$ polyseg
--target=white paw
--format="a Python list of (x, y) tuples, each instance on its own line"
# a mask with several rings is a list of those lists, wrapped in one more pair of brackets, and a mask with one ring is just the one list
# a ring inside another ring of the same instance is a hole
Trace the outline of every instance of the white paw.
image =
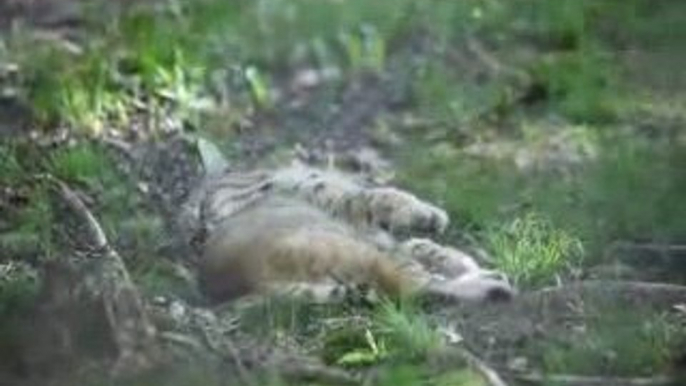
[(441, 295), (449, 299), (472, 302), (480, 302), (505, 301), (510, 300), (516, 295), (516, 291), (507, 280), (492, 271), (481, 271), (476, 273), (465, 275), (461, 277), (436, 284), (433, 292)]

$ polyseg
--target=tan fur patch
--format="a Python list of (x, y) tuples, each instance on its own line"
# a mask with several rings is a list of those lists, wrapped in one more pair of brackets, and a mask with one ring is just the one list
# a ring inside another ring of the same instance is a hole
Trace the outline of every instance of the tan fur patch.
[(321, 299), (337, 283), (368, 286), (378, 293), (395, 297), (420, 292), (431, 292), (460, 299), (484, 300), (491, 290), (508, 292), (508, 284), (479, 267), (471, 257), (455, 249), (441, 246), (428, 239), (413, 239), (397, 245), (393, 235), (397, 230), (439, 233), (444, 231), (449, 221), (446, 212), (396, 188), (367, 186), (338, 174), (302, 167), (280, 169), (271, 174), (266, 172), (232, 173), (209, 183), (205, 195), (196, 195), (194, 203), (199, 209), (189, 209), (183, 213), (195, 213), (209, 230), (198, 272), (202, 289), (211, 299), (221, 302), (256, 293), (280, 292), (279, 288)]

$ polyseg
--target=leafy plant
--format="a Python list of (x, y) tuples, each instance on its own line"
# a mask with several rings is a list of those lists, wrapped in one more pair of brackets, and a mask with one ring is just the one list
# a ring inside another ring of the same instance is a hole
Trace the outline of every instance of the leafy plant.
[(259, 71), (256, 67), (252, 66), (245, 69), (245, 76), (249, 86), (253, 99), (258, 106), (266, 108), (272, 106), (271, 90), (268, 82), (264, 74)]
[(554, 228), (551, 223), (539, 214), (528, 213), (505, 225), (493, 227), (486, 233), (486, 241), (493, 253), (494, 261), (498, 268), (510, 276), (516, 284), (530, 286), (542, 284), (548, 282), (565, 268), (578, 261), (583, 256), (583, 247), (581, 242), (564, 231)]
[(363, 348), (357, 348), (343, 354), (336, 362), (339, 365), (351, 367), (356, 366), (363, 366), (373, 364), (385, 358), (389, 354), (383, 340), (378, 342), (370, 329), (365, 329), (364, 335), (367, 346)]
[(383, 37), (379, 33), (373, 25), (362, 25), (356, 33), (350, 32), (345, 32), (341, 33), (339, 39), (343, 47), (346, 54), (347, 64), (353, 71), (368, 70), (377, 72), (382, 71), (385, 64), (386, 50), (386, 45)]
[(436, 331), (428, 322), (424, 314), (418, 309), (407, 303), (398, 306), (389, 301), (384, 301), (381, 305), (375, 320), (378, 325), (379, 331), (387, 340), (389, 349), (393, 355), (405, 358), (417, 358), (423, 356), (432, 350), (440, 347), (441, 343), (440, 337)]

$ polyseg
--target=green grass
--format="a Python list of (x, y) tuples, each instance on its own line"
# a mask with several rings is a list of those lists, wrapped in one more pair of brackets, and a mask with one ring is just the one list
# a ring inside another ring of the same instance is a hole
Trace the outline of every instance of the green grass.
[(99, 180), (103, 181), (113, 177), (115, 175), (114, 166), (109, 158), (103, 152), (101, 148), (84, 144), (73, 147), (60, 149), (51, 155), (49, 170), (57, 177), (65, 181), (76, 183), (87, 183)]
[(368, 315), (368, 324), (343, 325), (339, 328), (326, 332), (325, 344), (322, 349), (322, 356), (326, 362), (349, 367), (363, 367), (389, 361), (411, 362), (420, 361), (433, 351), (444, 346), (438, 333), (420, 310), (409, 304), (397, 305), (389, 301), (384, 301)]
[[(33, 108), (38, 124), (48, 128), (57, 125), (65, 125), (79, 132), (98, 134), (109, 124), (120, 128), (128, 125), (143, 103), (149, 114), (175, 113), (177, 118), (197, 123), (198, 116), (208, 105), (204, 92), (207, 75), (205, 71), (216, 55), (212, 39), (220, 34), (222, 25), (233, 13), (223, 2), (203, 2), (174, 12), (158, 13), (142, 7), (109, 19), (98, 19), (102, 15), (95, 16), (86, 41), (79, 44), (78, 51), (68, 50), (51, 42), (35, 41), (24, 31), (18, 31), (7, 38), (9, 58), (18, 64), (21, 72), (23, 97)], [(224, 19), (216, 19), (218, 14)]]
[(403, 304), (399, 306), (387, 301), (380, 305), (380, 309), (376, 316), (376, 320), (379, 326), (379, 331), (385, 338), (388, 343), (389, 349), (397, 356), (410, 359), (423, 357), (433, 350), (440, 348), (442, 344), (441, 338), (433, 326), (429, 324), (421, 310), (416, 308), (409, 304)]
[[(49, 43), (34, 43), (21, 33), (8, 39), (9, 56), (19, 64), (24, 80), (25, 96), (36, 111), (39, 121), (47, 127), (59, 123), (98, 134), (107, 124), (125, 128), (143, 103), (149, 114), (170, 114), (198, 126), (214, 107), (208, 91), (229, 80), (216, 77), (229, 66), (239, 67), (246, 95), (231, 94), (232, 108), (245, 109), (246, 96), (259, 108), (270, 107), (268, 84), (273, 71), (309, 62), (318, 66), (336, 65), (354, 72), (364, 70), (382, 71), (395, 44), (418, 31), (428, 31), (440, 50), (449, 50), (453, 43), (464, 41), (466, 33), (480, 33), (487, 36), (518, 35), (518, 26), (528, 25), (527, 33), (561, 42), (568, 50), (532, 64), (531, 72), (535, 81), (549, 93), (549, 98), (565, 114), (575, 119), (605, 119), (613, 114), (606, 100), (612, 94), (611, 77), (613, 66), (602, 54), (604, 50), (595, 35), (597, 19), (604, 20), (620, 6), (599, 6), (587, 1), (534, 2), (530, 3), (483, 0), (429, 5), (416, 0), (364, 2), (359, 0), (334, 2), (271, 0), (253, 4), (242, 2), (231, 4), (214, 0), (200, 2), (180, 1), (153, 12), (143, 5), (106, 20), (94, 10), (86, 43), (80, 43), (80, 53), (71, 52)], [(439, 90), (455, 82), (443, 82), (453, 78), (448, 68), (439, 67), (435, 72), (419, 79), (417, 99), (437, 111), (456, 117), (470, 112), (470, 105), (497, 104), (503, 96), (498, 83), (487, 85), (464, 81), (458, 90)]]
[(33, 253), (39, 251), (48, 255), (53, 251), (54, 242), (55, 242), (52, 231), (52, 222), (55, 216), (53, 209), (50, 205), (47, 189), (43, 187), (38, 187), (29, 194), (27, 205), (19, 209), (17, 213), (11, 213), (17, 217), (10, 218), (11, 221), (9, 230), (0, 234), (0, 245), (10, 253), (16, 253), (23, 254), (24, 252)]
[[(95, 201), (95, 207), (91, 207), (109, 237), (115, 240), (117, 235), (131, 228), (131, 220), (134, 215), (130, 212), (131, 208), (135, 208), (140, 201), (140, 197), (127, 177), (119, 172), (115, 164), (115, 159), (111, 158), (101, 145), (84, 142), (71, 147), (59, 148), (45, 157), (44, 170), (63, 180), (74, 188), (82, 189), (90, 195)], [(139, 211), (138, 215), (142, 219), (136, 223), (141, 227), (146, 227), (145, 221), (151, 219), (150, 215)], [(125, 224), (130, 224), (128, 229), (121, 226)], [(140, 207), (142, 212), (146, 209)]]
[(535, 344), (529, 348), (531, 355), (542, 358), (543, 367), (546, 372), (553, 373), (596, 375), (649, 376), (668, 371), (672, 357), (686, 340), (686, 331), (675, 315), (658, 314), (640, 309), (623, 309), (616, 305), (606, 304), (601, 312), (595, 309), (587, 311), (583, 334), (575, 337), (554, 337), (549, 342)]
[[(429, 353), (442, 347), (443, 343), (437, 331), (428, 321), (421, 310), (410, 304), (395, 305), (389, 301), (385, 301), (369, 309), (352, 308), (333, 305), (311, 305), (295, 299), (280, 297), (273, 297), (266, 300), (250, 304), (240, 310), (242, 328), (251, 334), (277, 340), (288, 337), (297, 341), (314, 343), (316, 347), (311, 348), (327, 363), (353, 368), (362, 367), (393, 361), (406, 362), (422, 361)], [(335, 323), (347, 320), (351, 322)]]
[[(38, 256), (45, 258), (67, 252), (59, 252), (75, 235), (79, 243), (84, 241), (71, 231), (75, 229), (71, 213), (49, 185), (36, 177), (47, 172), (63, 181), (73, 189), (83, 193), (92, 201), (87, 204), (102, 226), (110, 241), (120, 249), (135, 276), (156, 289), (161, 276), (154, 266), (156, 259), (160, 258), (156, 249), (163, 240), (163, 228), (158, 217), (141, 205), (141, 198), (127, 177), (119, 173), (114, 162), (101, 146), (87, 142), (81, 142), (74, 145), (50, 150), (36, 148), (31, 145), (8, 142), (6, 146), (0, 146), (0, 151), (5, 162), (0, 169), (0, 185), (15, 189), (22, 199), (18, 204), (12, 204), (2, 208), (6, 226), (0, 233), (0, 244), (11, 256)], [(62, 222), (60, 227), (53, 226), (58, 218)]]
[(553, 228), (546, 219), (535, 213), (527, 213), (523, 217), (515, 219), (511, 222), (486, 230), (486, 242), (494, 259), (494, 264), (511, 278), (514, 284), (520, 287), (538, 286), (551, 283), (551, 279), (564, 272), (567, 268), (580, 266), (584, 250), (581, 242), (561, 230)]
[(404, 386), (416, 385), (447, 386), (451, 385), (460, 386), (484, 386), (488, 384), (478, 375), (467, 369), (453, 370), (438, 374), (432, 374), (420, 365), (414, 365), (403, 364), (399, 365), (382, 367), (379, 371), (378, 385), (389, 386), (399, 385)]
[[(686, 189), (684, 145), (664, 137), (626, 132), (617, 124), (632, 112), (635, 96), (625, 91), (620, 62), (611, 54), (629, 40), (648, 46), (679, 42), (685, 30), (679, 22), (679, 9), (644, 1), (540, 0), (479, 0), (433, 3), (417, 0), (343, 1), (279, 0), (228, 2), (210, 0), (199, 2), (180, 1), (168, 4), (157, 14), (142, 7), (104, 21), (95, 9), (87, 40), (76, 53), (49, 43), (32, 41), (24, 31), (4, 37), (3, 59), (19, 64), (21, 96), (33, 107), (39, 125), (49, 129), (63, 124), (78, 132), (97, 134), (109, 126), (127, 129), (141, 116), (152, 121), (169, 117), (213, 133), (206, 115), (218, 98), (225, 110), (219, 118), (217, 134), (225, 138), (225, 127), (258, 109), (274, 108), (271, 91), (284, 72), (307, 65), (341, 67), (347, 77), (363, 71), (382, 73), (399, 47), (426, 32), (432, 49), (408, 55), (419, 64), (417, 75), (410, 80), (414, 104), (406, 111), (426, 122), (411, 134), (406, 147), (397, 149), (400, 183), (418, 195), (446, 208), (454, 219), (448, 242), (459, 233), (471, 235), (491, 252), (493, 263), (520, 286), (538, 288), (585, 265), (602, 261), (606, 247), (616, 240), (683, 244), (686, 231)], [(274, 299), (242, 312), (244, 330), (257, 335), (317, 346), (325, 360), (352, 367), (385, 366), (380, 384), (478, 384), (458, 370), (452, 380), (431, 379), (420, 365), (408, 364), (441, 343), (419, 310), (388, 305), (372, 310), (312, 306)], [(83, 144), (40, 155), (4, 143), (0, 148), (0, 186), (23, 186), (28, 175), (47, 169), (95, 199), (94, 210), (113, 240), (128, 239), (127, 262), (146, 293), (167, 293), (181, 285), (166, 264), (157, 264), (155, 246), (161, 235), (158, 219), (142, 211), (132, 187), (115, 173), (113, 164), (98, 147)], [(547, 354), (543, 362), (549, 371), (593, 373), (647, 373), (662, 366), (665, 349), (678, 334), (658, 316), (611, 316), (590, 326), (588, 337), (570, 350), (565, 344), (534, 348)], [(505, 139), (534, 152), (552, 135), (551, 128), (571, 129), (569, 122), (585, 124), (571, 140), (594, 149), (598, 157), (569, 172), (518, 171), (511, 159), (483, 161), (462, 153), (462, 145), (478, 140)], [(53, 254), (54, 237), (50, 226), (57, 215), (45, 187), (30, 186), (28, 203), (9, 214), (11, 229), (0, 234), (1, 248), (14, 251), (37, 245), (40, 253)], [(537, 101), (514, 104), (510, 96), (517, 90), (507, 75), (489, 73), (464, 47), (470, 33), (478, 37), (499, 61), (527, 72), (542, 95)], [(326, 330), (321, 321), (360, 315), (368, 324)], [(220, 382), (191, 370), (178, 384)], [(608, 351), (622, 352), (621, 360), (601, 366)], [(521, 60), (519, 47), (533, 51), (533, 57)], [(483, 112), (494, 112), (499, 120), (484, 120)], [(549, 125), (536, 124), (543, 116), (552, 117)], [(470, 56), (463, 66), (460, 56)]]
[[(475, 235), (483, 241), (494, 243), (501, 268), (516, 272), (531, 263), (533, 270), (542, 269), (540, 264), (523, 257), (529, 252), (545, 256), (551, 247), (557, 257), (545, 264), (547, 276), (554, 274), (571, 262), (564, 258), (562, 245), (576, 245), (577, 238), (584, 247), (583, 259), (590, 264), (600, 261), (607, 245), (617, 240), (651, 241), (661, 243), (675, 243), (682, 239), (686, 226), (684, 219), (686, 208), (679, 197), (684, 190), (684, 182), (679, 171), (684, 163), (683, 150), (679, 144), (648, 141), (635, 136), (610, 135), (599, 130), (602, 134), (598, 144), (598, 157), (568, 175), (519, 171), (508, 158), (502, 161), (479, 159), (464, 155), (458, 150), (447, 153), (429, 153), (420, 159), (407, 153), (398, 153), (403, 166), (400, 176), (400, 184), (445, 207), (454, 219), (454, 228)], [(492, 231), (496, 229), (504, 230), (520, 218), (525, 218), (529, 212), (543, 215), (553, 228), (548, 242), (537, 241), (540, 235), (535, 228), (519, 227), (519, 235), (528, 238), (507, 242), (506, 233)], [(539, 274), (518, 272), (518, 277)]]
[(348, 310), (326, 305), (311, 305), (299, 300), (284, 296), (273, 296), (243, 305), (240, 310), (242, 327), (257, 336), (270, 337), (306, 334), (315, 322), (323, 318), (344, 316), (348, 314)]
[(618, 70), (602, 50), (595, 48), (585, 48), (569, 53), (562, 53), (545, 56), (537, 62), (533, 64), (530, 70), (535, 84), (544, 89), (553, 108), (572, 120), (579, 122), (604, 122), (615, 118), (614, 103), (618, 103), (615, 95), (619, 90), (614, 72)]
[[(200, 2), (182, 1), (155, 11), (140, 5), (113, 17), (105, 18), (94, 9), (87, 32), (88, 40), (79, 43), (76, 51), (51, 42), (37, 41), (21, 30), (6, 38), (9, 59), (18, 64), (22, 77), (20, 91), (33, 109), (38, 124), (48, 128), (58, 125), (65, 125), (80, 132), (99, 134), (108, 126), (126, 128), (143, 106), (149, 116), (172, 114), (176, 118), (198, 126), (217, 101), (209, 97), (213, 87), (225, 87), (226, 74), (216, 77), (230, 66), (241, 68), (242, 81), (255, 106), (262, 108), (270, 107), (267, 70), (279, 66), (298, 50), (313, 59), (331, 58), (335, 62), (319, 64), (342, 64), (354, 71), (367, 68), (378, 71), (385, 65), (386, 41), (406, 15), (408, 1), (403, 3), (384, 1), (372, 5), (357, 1), (343, 5), (334, 3), (274, 1), (264, 2), (259, 5), (233, 4), (210, 0)], [(241, 106), (245, 98), (238, 93), (233, 94), (231, 104)]]
[(12, 185), (16, 184), (21, 180), (23, 173), (22, 167), (19, 158), (19, 152), (20, 150), (16, 144), (8, 141), (7, 143), (3, 143), (0, 147), (0, 183), (8, 185)]
[(79, 53), (75, 53), (56, 46), (49, 42), (31, 41), (21, 31), (9, 38), (12, 47), (13, 59), (17, 62), (23, 77), (23, 97), (29, 102), (38, 123), (43, 125), (64, 124), (77, 127), (86, 132), (97, 133), (101, 131), (107, 119), (123, 119), (124, 95), (116, 87), (111, 78), (113, 69), (108, 57), (104, 53), (107, 49), (96, 39)]
[[(320, 2), (311, 0), (295, 1), (271, 0), (254, 7), (246, 7), (234, 30), (241, 39), (235, 43), (243, 59), (264, 68), (292, 64), (303, 57), (320, 61), (318, 65), (337, 64), (344, 63), (354, 69), (366, 61), (377, 62), (383, 58), (383, 45), (397, 30), (404, 20), (408, 11), (408, 7), (414, 1), (406, 0), (397, 1), (383, 0), (372, 3), (356, 0), (344, 3), (330, 2)], [(368, 39), (363, 38), (360, 31), (365, 28), (372, 32)]]
[(51, 224), (54, 218), (54, 212), (50, 202), (49, 190), (43, 183), (31, 183), (30, 170), (37, 170), (37, 163), (31, 158), (32, 154), (26, 147), (11, 141), (0, 146), (0, 186), (17, 195), (19, 201), (15, 203), (9, 200), (0, 207), (0, 213), (6, 221), (4, 229), (0, 233), (0, 247), (10, 255), (16, 254), (29, 257), (39, 251), (48, 253), (52, 251), (53, 241)]

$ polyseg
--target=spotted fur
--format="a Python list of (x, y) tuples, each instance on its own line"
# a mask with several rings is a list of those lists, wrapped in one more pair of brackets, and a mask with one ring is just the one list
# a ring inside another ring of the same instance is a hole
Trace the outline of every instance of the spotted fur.
[(183, 216), (199, 225), (205, 234), (198, 271), (201, 288), (210, 299), (219, 302), (236, 299), (251, 294), (288, 293), (324, 302), (340, 299), (340, 286), (367, 287), (377, 293), (394, 297), (420, 293), (433, 294), (455, 299), (480, 301), (495, 297), (510, 297), (514, 292), (503, 275), (480, 268), (473, 258), (453, 248), (441, 246), (426, 238), (415, 238), (400, 242), (395, 239), (400, 235), (418, 233), (436, 235), (444, 232), (450, 222), (446, 212), (409, 193), (393, 187), (372, 185), (354, 177), (333, 171), (297, 165), (273, 171), (231, 172), (214, 176), (198, 189), (184, 209)]

